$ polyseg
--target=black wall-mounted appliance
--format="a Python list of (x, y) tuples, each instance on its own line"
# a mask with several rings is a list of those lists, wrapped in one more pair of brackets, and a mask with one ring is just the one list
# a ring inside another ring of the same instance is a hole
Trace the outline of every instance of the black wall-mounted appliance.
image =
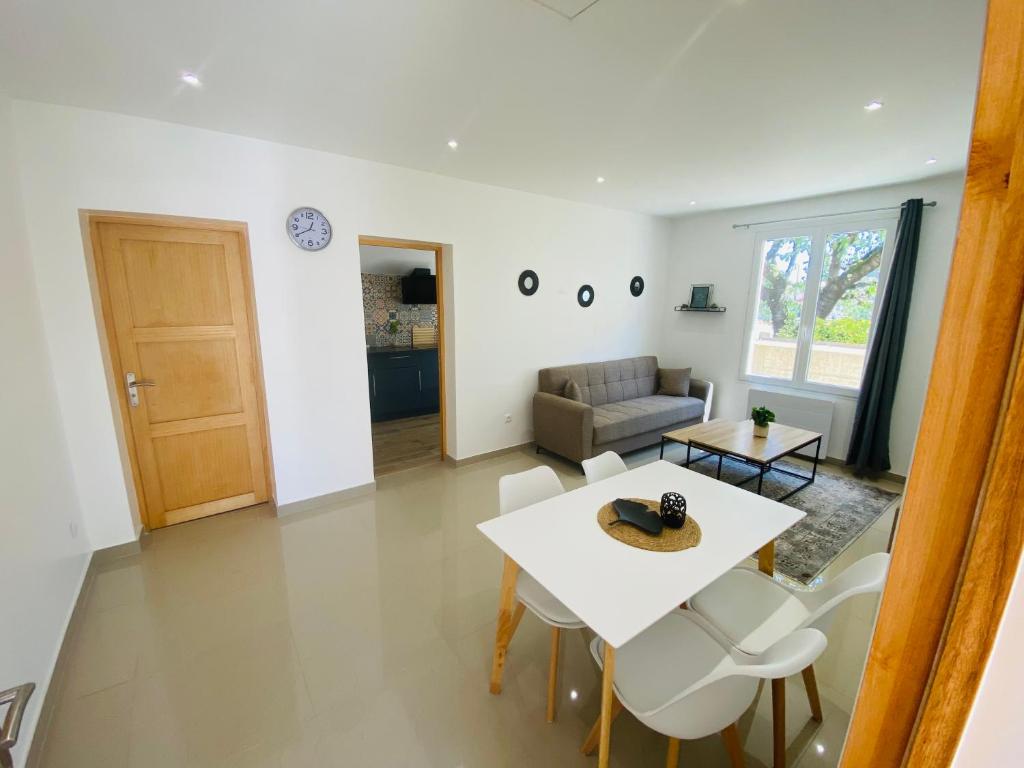
[(402, 278), (401, 283), (403, 304), (437, 304), (436, 276), (430, 274), (430, 270), (426, 268), (416, 268), (407, 276)]

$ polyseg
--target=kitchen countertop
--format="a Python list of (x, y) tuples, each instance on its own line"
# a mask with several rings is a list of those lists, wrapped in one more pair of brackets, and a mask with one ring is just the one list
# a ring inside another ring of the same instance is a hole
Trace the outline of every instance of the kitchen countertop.
[(375, 354), (389, 354), (414, 351), (437, 350), (439, 345), (433, 344), (414, 346), (409, 345), (387, 346), (369, 346), (366, 351), (368, 355)]

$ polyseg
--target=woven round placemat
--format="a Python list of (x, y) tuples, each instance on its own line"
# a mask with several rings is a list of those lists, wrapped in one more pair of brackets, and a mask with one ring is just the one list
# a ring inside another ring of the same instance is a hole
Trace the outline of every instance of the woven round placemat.
[[(665, 552), (676, 552), (697, 546), (701, 539), (701, 530), (697, 522), (688, 515), (682, 528), (676, 529), (665, 526), (660, 535), (653, 535), (625, 523), (610, 525), (619, 518), (610, 501), (600, 508), (597, 517), (600, 526), (608, 535), (625, 544), (648, 551)], [(632, 501), (644, 504), (656, 514), (660, 508), (660, 502), (646, 499), (633, 498)]]

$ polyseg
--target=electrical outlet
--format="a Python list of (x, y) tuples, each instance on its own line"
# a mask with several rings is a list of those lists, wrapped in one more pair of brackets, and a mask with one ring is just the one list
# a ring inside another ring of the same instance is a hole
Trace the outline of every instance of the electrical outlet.
[(505, 414), (504, 420), (506, 424), (507, 424), (512, 422), (512, 418), (511, 414)]

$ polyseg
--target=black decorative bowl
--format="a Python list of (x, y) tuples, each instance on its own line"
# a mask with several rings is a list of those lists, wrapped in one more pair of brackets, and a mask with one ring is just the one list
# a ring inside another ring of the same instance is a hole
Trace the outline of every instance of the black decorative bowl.
[(682, 494), (675, 492), (666, 492), (661, 496), (660, 512), (660, 516), (664, 525), (676, 529), (680, 528), (685, 524), (687, 504), (685, 498)]

